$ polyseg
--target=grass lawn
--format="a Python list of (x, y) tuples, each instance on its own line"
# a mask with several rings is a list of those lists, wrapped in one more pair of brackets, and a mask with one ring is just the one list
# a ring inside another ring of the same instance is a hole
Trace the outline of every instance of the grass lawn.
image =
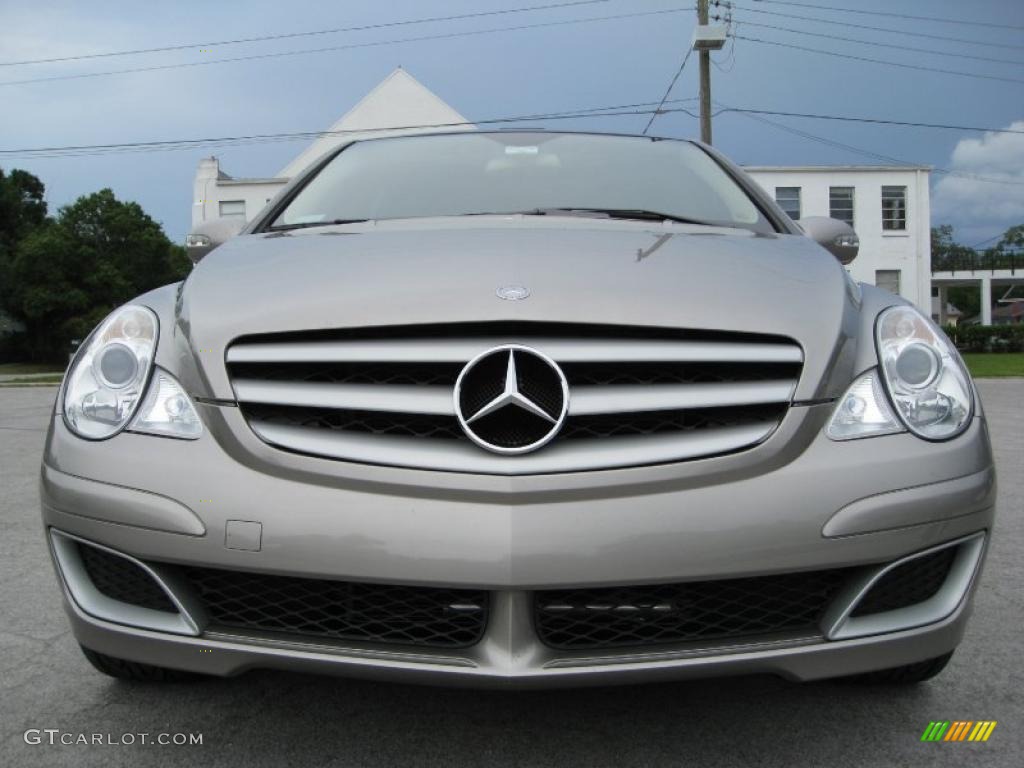
[(7, 379), (0, 379), (0, 387), (13, 386), (26, 386), (43, 385), (52, 386), (60, 383), (62, 379), (62, 374), (53, 374), (53, 375), (22, 377), (15, 377)]
[(972, 376), (976, 378), (1007, 377), (1024, 377), (1024, 353), (967, 353), (963, 356)]
[(16, 363), (0, 363), (0, 376), (9, 375), (48, 373), (63, 374), (65, 366), (57, 364)]

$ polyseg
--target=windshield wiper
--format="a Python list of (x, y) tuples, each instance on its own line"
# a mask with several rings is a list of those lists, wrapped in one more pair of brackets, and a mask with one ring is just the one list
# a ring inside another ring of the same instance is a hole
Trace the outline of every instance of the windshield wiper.
[(563, 213), (596, 214), (603, 214), (609, 218), (657, 221), (670, 221), (680, 223), (707, 226), (716, 226), (709, 222), (643, 209), (625, 209), (578, 207), (564, 207), (539, 209), (529, 212), (535, 215), (545, 215)]
[(276, 232), (306, 228), (359, 223), (370, 221), (370, 219), (337, 219), (329, 221), (307, 222), (296, 223), (269, 227), (267, 231)]

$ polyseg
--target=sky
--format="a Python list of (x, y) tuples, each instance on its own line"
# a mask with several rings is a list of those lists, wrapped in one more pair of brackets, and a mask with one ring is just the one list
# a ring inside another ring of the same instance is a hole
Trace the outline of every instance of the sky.
[[(545, 5), (559, 0), (376, 0), (141, 3), (137, 0), (74, 2), (0, 0), (0, 150), (324, 130), (399, 64), (470, 120), (659, 101), (686, 53), (696, 21), (691, 0), (607, 0), (561, 8), (233, 45), (202, 45), (226, 40)], [(713, 56), (712, 93), (716, 103), (733, 107), (1024, 130), (1024, 0), (734, 0), (731, 27), (739, 37)], [(1024, 222), (1024, 135), (890, 126), (769, 116), (775, 126), (735, 112), (714, 118), (714, 145), (744, 164), (869, 164), (883, 162), (834, 144), (954, 172), (932, 176), (932, 224), (953, 223), (958, 241), (968, 245), (993, 241), (1006, 227)], [(139, 203), (180, 243), (189, 228), (193, 177), (200, 158), (216, 153), (224, 170), (239, 177), (275, 176), (308, 142), (291, 141), (240, 146), (65, 157), (0, 154), (0, 167), (28, 169), (44, 181), (51, 210), (104, 187)], [(543, 127), (629, 132), (643, 131), (648, 115), (623, 115), (566, 121), (540, 120)], [(651, 133), (675, 137), (698, 137), (698, 120), (684, 112), (659, 115)], [(193, 45), (183, 50), (52, 63), (3, 65), (30, 59), (76, 56), (173, 45)], [(388, 42), (408, 38), (611, 16), (618, 18), (431, 40)], [(697, 94), (697, 56), (692, 56), (675, 86), (672, 99), (694, 99)], [(71, 79), (20, 81), (187, 63), (187, 67)], [(885, 65), (742, 39), (755, 38), (889, 62)], [(217, 64), (214, 60), (359, 45), (343, 49)], [(893, 64), (982, 74), (992, 79), (898, 67)], [(927, 20), (840, 11), (836, 8), (923, 17)], [(895, 30), (980, 43), (900, 35)], [(937, 18), (979, 22), (990, 26), (937, 22)], [(791, 133), (778, 125), (812, 134), (816, 140)], [(819, 35), (854, 38), (863, 42), (841, 41)]]

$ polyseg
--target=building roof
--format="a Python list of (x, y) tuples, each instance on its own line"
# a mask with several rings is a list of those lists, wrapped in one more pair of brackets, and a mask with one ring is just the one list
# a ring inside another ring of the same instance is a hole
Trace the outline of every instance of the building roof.
[(404, 126), (419, 126), (448, 127), (455, 129), (471, 130), (475, 128), (469, 121), (401, 67), (393, 71), (280, 172), (279, 177), (289, 178), (294, 176), (323, 154), (351, 139), (353, 135), (373, 131), (373, 135), (413, 132), (407, 128), (403, 130), (387, 130), (391, 128), (400, 129)]

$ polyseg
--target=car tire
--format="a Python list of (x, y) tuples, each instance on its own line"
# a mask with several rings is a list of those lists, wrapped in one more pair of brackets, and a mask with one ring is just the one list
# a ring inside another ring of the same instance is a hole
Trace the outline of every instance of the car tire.
[(952, 651), (941, 656), (908, 665), (875, 671), (854, 676), (850, 680), (860, 683), (887, 685), (910, 685), (926, 681), (938, 675), (946, 666), (953, 655)]
[(170, 669), (148, 664), (135, 662), (102, 654), (80, 645), (82, 651), (86, 658), (96, 670), (111, 677), (128, 681), (160, 683), (171, 682), (183, 682), (203, 679), (203, 675), (186, 671)]

